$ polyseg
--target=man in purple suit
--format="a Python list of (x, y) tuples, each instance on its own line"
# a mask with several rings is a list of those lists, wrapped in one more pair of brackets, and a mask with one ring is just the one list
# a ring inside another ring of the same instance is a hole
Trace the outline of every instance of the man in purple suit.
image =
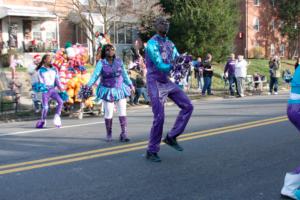
[(155, 27), (157, 34), (155, 35), (148, 41), (146, 49), (146, 57), (147, 77), (148, 93), (151, 101), (152, 109), (154, 116), (153, 124), (151, 129), (150, 136), (146, 158), (151, 161), (156, 162), (160, 162), (161, 160), (157, 153), (159, 152), (161, 139), (162, 137), (164, 120), (165, 118), (164, 107), (167, 97), (174, 101), (181, 109), (173, 127), (168, 133), (163, 141), (168, 145), (179, 151), (183, 151), (183, 148), (178, 144), (176, 139), (184, 130), (191, 116), (193, 109), (193, 105), (185, 93), (174, 83), (169, 78), (169, 73), (172, 67), (172, 63), (179, 54), (174, 44), (166, 36), (169, 29), (169, 22), (163, 18), (158, 18), (155, 23)]

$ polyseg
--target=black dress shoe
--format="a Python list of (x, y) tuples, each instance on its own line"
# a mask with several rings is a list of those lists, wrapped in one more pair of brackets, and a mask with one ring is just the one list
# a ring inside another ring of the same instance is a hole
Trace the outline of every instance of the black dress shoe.
[(183, 149), (177, 142), (176, 138), (172, 138), (167, 135), (163, 141), (165, 143), (173, 148), (178, 151), (183, 151)]
[(161, 162), (161, 160), (159, 156), (158, 157), (157, 153), (154, 153), (147, 151), (146, 155), (146, 159), (153, 162)]
[(129, 138), (120, 136), (120, 142), (130, 142), (130, 139)]

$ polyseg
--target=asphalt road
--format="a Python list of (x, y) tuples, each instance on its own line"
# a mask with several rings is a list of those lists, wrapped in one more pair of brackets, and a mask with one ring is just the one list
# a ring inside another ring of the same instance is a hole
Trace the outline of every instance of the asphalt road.
[[(152, 121), (151, 109), (141, 107), (128, 110), (129, 129), (131, 142), (125, 145), (118, 142), (118, 136), (120, 131), (118, 117), (114, 119), (113, 135), (115, 140), (111, 143), (105, 142), (105, 128), (102, 118), (88, 117), (82, 120), (72, 119), (63, 119), (63, 128), (56, 129), (48, 119), (48, 129), (38, 130), (33, 128), (35, 121), (1, 124), (0, 133), (0, 200), (115, 200), (261, 200), (275, 200), (280, 199), (280, 190), (282, 186), (285, 173), (299, 165), (300, 137), (297, 131), (286, 118), (286, 110), (287, 94), (276, 96), (262, 96), (248, 97), (241, 99), (221, 99), (199, 100), (193, 101), (194, 107), (194, 113), (180, 141), (185, 150), (180, 153), (163, 145), (159, 154), (162, 159), (162, 163), (151, 163), (145, 159), (145, 154), (148, 136)], [(169, 105), (166, 109), (165, 133), (171, 128), (178, 112), (176, 106)]]

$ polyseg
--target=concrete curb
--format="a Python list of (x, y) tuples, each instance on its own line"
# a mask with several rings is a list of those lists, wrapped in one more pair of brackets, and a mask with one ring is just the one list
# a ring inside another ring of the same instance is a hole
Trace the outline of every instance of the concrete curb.
[[(225, 96), (223, 91), (221, 92), (219, 92), (212, 96), (202, 96), (199, 94), (194, 94), (196, 93), (190, 94), (188, 94), (188, 95), (192, 102), (195, 102), (199, 100), (206, 101), (214, 100), (231, 99), (237, 99), (237, 97), (231, 97), (227, 95), (226, 94)], [(0, 124), (3, 123), (14, 122), (29, 121), (38, 120), (40, 116), (40, 113), (33, 116), (13, 116), (12, 118), (4, 120), (0, 118)], [(141, 105), (133, 105), (135, 106), (128, 105), (127, 108), (129, 110), (137, 110), (141, 108), (149, 108), (152, 106), (144, 104), (139, 104)], [(267, 96), (267, 93), (264, 93), (260, 95), (245, 95), (247, 96), (242, 99), (249, 97), (258, 96)], [(176, 104), (172, 101), (168, 101), (166, 104), (166, 106), (172, 106)], [(279, 93), (283, 94), (288, 94), (288, 90), (284, 90)], [(84, 118), (96, 117), (100, 117), (98, 116), (85, 116)], [(64, 116), (63, 114), (62, 118), (71, 118), (69, 117), (71, 116)], [(51, 115), (49, 115), (49, 118), (53, 116)], [(72, 118), (76, 119), (75, 118), (75, 117), (71, 117)], [(31, 112), (29, 109), (28, 112)]]

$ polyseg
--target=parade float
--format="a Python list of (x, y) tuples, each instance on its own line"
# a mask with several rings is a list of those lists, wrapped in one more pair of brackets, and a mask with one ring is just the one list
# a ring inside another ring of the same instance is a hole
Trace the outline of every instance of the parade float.
[(84, 99), (80, 98), (79, 95), (80, 88), (85, 85), (88, 81), (90, 77), (90, 73), (88, 73), (87, 68), (89, 57), (87, 48), (86, 48), (79, 44), (73, 45), (69, 42), (67, 42), (64, 48), (57, 50), (53, 58), (53, 66), (57, 69), (59, 73), (59, 77), (64, 90), (67, 93), (68, 97), (64, 105), (65, 107), (65, 111), (70, 113), (70, 116), (75, 116), (77, 115), (79, 119), (82, 119), (84, 113), (95, 114), (101, 114), (101, 111), (95, 103), (92, 96), (90, 98)]

